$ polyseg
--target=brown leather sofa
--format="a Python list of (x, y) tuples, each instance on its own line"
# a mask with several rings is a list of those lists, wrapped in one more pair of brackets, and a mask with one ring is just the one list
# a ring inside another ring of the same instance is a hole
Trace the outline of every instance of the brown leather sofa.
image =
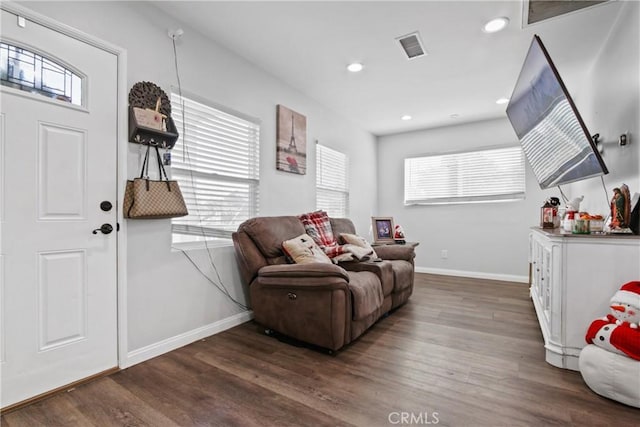
[[(282, 242), (306, 233), (304, 227), (296, 216), (260, 217), (245, 221), (232, 236), (242, 280), (249, 286), (251, 304), (256, 322), (267, 328), (289, 337), (330, 350), (337, 350), (357, 338), (379, 319), (393, 309), (405, 303), (412, 293), (414, 280), (414, 248), (400, 245), (378, 246), (374, 249), (383, 262), (345, 262), (338, 265), (317, 263), (305, 264), (289, 264), (282, 248)], [(331, 223), (334, 235), (338, 236), (342, 233), (356, 234), (355, 227), (349, 219), (332, 219)]]

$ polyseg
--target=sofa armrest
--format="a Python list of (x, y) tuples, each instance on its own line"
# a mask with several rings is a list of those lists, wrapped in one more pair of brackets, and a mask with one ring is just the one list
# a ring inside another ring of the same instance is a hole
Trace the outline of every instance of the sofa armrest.
[(342, 268), (334, 264), (314, 263), (308, 263), (306, 264), (281, 264), (262, 267), (258, 272), (258, 279), (297, 279), (293, 282), (303, 284), (305, 283), (298, 280), (302, 278), (306, 279), (311, 278), (327, 278), (342, 279), (348, 282), (349, 277), (346, 271)]
[(412, 262), (415, 257), (415, 251), (412, 246), (396, 245), (383, 245), (379, 246), (375, 246), (374, 249), (378, 256), (379, 257), (384, 260), (404, 260)]
[(351, 338), (350, 320), (352, 315), (351, 293), (349, 289), (347, 273), (341, 268), (332, 264), (311, 263), (309, 264), (281, 264), (262, 267), (250, 287), (250, 294), (254, 318), (257, 323), (285, 335), (317, 346), (335, 350), (345, 345)]

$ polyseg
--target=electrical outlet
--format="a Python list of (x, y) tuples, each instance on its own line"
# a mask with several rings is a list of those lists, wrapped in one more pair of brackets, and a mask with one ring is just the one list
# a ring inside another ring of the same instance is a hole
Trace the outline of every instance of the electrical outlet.
[(441, 251), (441, 258), (443, 259), (447, 259), (448, 257), (448, 250), (444, 249), (442, 250)]
[(626, 133), (620, 135), (619, 140), (619, 146), (626, 146), (629, 142), (629, 136), (628, 132), (624, 132)]

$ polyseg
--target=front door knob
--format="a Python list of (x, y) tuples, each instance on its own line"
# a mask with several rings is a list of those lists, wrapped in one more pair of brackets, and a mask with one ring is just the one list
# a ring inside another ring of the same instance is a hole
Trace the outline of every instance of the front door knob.
[(113, 227), (111, 224), (105, 223), (100, 228), (92, 230), (92, 234), (97, 234), (98, 232), (99, 231), (103, 233), (104, 234), (109, 234), (113, 231)]

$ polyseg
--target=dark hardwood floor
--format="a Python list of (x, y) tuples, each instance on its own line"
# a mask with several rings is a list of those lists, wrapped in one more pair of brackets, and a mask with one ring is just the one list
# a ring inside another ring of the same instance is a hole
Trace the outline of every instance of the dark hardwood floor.
[(596, 395), (584, 384), (579, 373), (555, 368), (545, 362), (542, 338), (526, 285), (484, 280), (417, 274), (415, 293), (407, 304), (379, 322), (357, 341), (333, 356), (284, 343), (262, 334), (262, 328), (250, 322), (109, 376), (2, 416), (3, 426), (172, 426), (323, 426), (346, 425), (369, 426), (405, 425), (480, 426), (640, 426), (640, 411)]

